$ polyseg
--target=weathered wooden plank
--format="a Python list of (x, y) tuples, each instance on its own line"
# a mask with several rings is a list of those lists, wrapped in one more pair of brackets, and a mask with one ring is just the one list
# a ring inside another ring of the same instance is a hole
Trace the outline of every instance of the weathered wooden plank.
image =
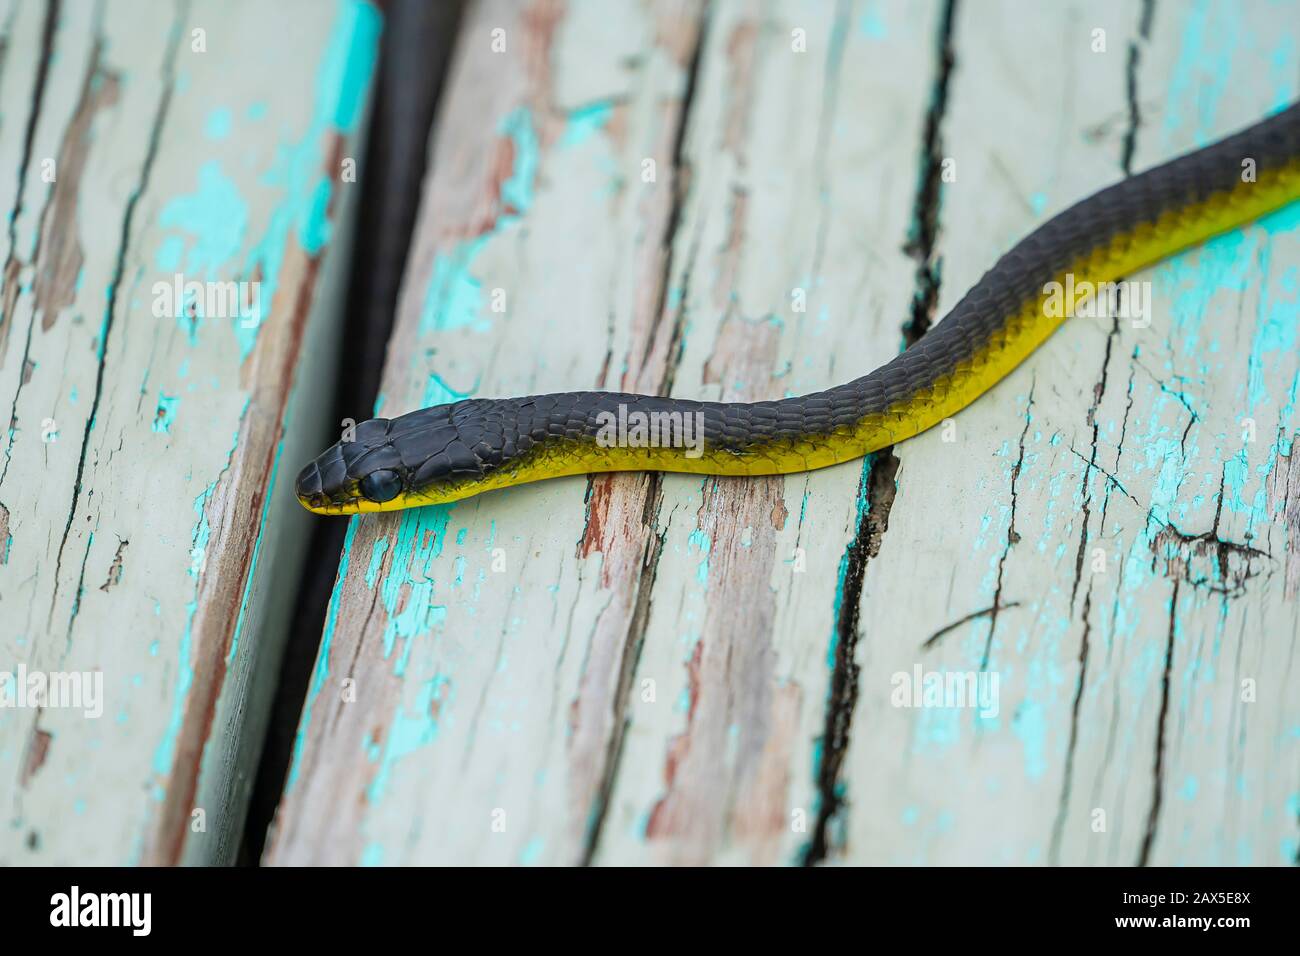
[[(605, 493), (576, 478), (444, 506), (353, 522), (268, 859), (272, 863), (448, 860), (573, 862), (587, 854), (587, 833), (617, 726), (629, 619), (636, 613), (642, 564), (638, 543), (650, 540), (639, 506), (608, 514), (607, 534), (627, 533), (629, 547), (607, 556), (586, 521), (586, 500)], [(655, 388), (673, 337), (660, 322), (665, 270), (663, 239), (674, 205), (674, 151), (696, 40), (699, 12), (695, 3), (520, 4), (479, 3), (467, 13), (435, 138), (435, 150), (378, 409), (388, 415), (465, 395), (511, 394), (643, 382)], [(649, 479), (634, 475), (632, 500), (648, 495)]]
[[(600, 859), (797, 859), (817, 811), (816, 742), (822, 731), (844, 558), (860, 517), (860, 465), (761, 483), (613, 475), (593, 480), (584, 503), (560, 482), (391, 519), (355, 523), (316, 689), (304, 720), (302, 762), (293, 773), (272, 861), (462, 859), (569, 861), (588, 858), (601, 831)], [(392, 411), (463, 393), (494, 394), (594, 384), (703, 397), (776, 397), (823, 386), (893, 354), (909, 307), (913, 264), (905, 254), (930, 84), (910, 78), (909, 67), (933, 64), (938, 7), (919, 17), (901, 5), (812, 4), (794, 18), (778, 6), (737, 3), (715, 7), (701, 58), (681, 160), (690, 175), (664, 295), (662, 252), (651, 246), (640, 288), (624, 288), (614, 306), (567, 301), (569, 317), (611, 337), (603, 355), (582, 340), (553, 343), (516, 318), (479, 336), (528, 335), (528, 350), (461, 343), (448, 329), (430, 329), (411, 346), (416, 315), (440, 289), (417, 271), (393, 354), (418, 356), (384, 387), (412, 396)], [(512, 100), (485, 110), (472, 63), (488, 53), (470, 46), (449, 96), (444, 138), (464, 150), (467, 123), (510, 114)], [(542, 221), (541, 200), (523, 217), (527, 242), (548, 249), (585, 232), (629, 229), (620, 210)], [(440, 148), (426, 229), (465, 219), (437, 209), (442, 189), (463, 202), (470, 161)], [(512, 540), (525, 562), (500, 584), (490, 570), (491, 549)], [(541, 175), (552, 190), (582, 173), (543, 151)], [(382, 693), (367, 685), (373, 670), (412, 672), (418, 660), (423, 684), (413, 689), (385, 673)], [(603, 60), (552, 53), (551, 63), (601, 74)], [(472, 276), (485, 291), (494, 285), (484, 260), (501, 240), (490, 236)], [(739, 658), (748, 647), (747, 666), (699, 675), (699, 663)], [(663, 779), (688, 748), (702, 772)], [(754, 726), (742, 755), (728, 754), (738, 721)], [(575, 350), (604, 366), (566, 379)], [(544, 694), (525, 694), (536, 673), (560, 675)], [(501, 672), (489, 641), (509, 648), (511, 678)], [(334, 811), (341, 793), (357, 793), (355, 816)], [(466, 37), (499, 22), (500, 14), (484, 13)], [(528, 831), (510, 830), (511, 810), (528, 814)], [(569, 293), (567, 272), (557, 269), (547, 283)], [(346, 677), (355, 679), (356, 703), (340, 696)], [(490, 829), (497, 809), (505, 812), (506, 835)], [(775, 266), (768, 235), (785, 237)], [(871, 103), (867, 123), (844, 111)], [(710, 567), (711, 542), (727, 557)], [(444, 368), (471, 366), (448, 381)], [(562, 21), (557, 37), (578, 29)]]
[[(0, 709), (0, 798), (11, 811), (0, 848), (5, 863), (221, 862), (233, 858), (273, 677), (305, 525), (282, 475), (320, 440), (322, 396), (329, 387), (335, 310), (346, 253), (348, 195), (341, 173), (357, 150), (380, 19), (371, 7), (347, 0), (334, 4), (18, 3), (3, 16), (5, 43), (0, 69), (0, 205), (11, 211), (0, 319), (0, 408), (7, 410), (0, 489), (0, 669), (87, 674), (103, 716), (53, 706)], [(187, 295), (175, 309), (169, 295), (177, 276), (182, 284), (248, 282), (241, 305)]]
[[(897, 494), (880, 554), (865, 575), (858, 700), (844, 778), (849, 804), (836, 859), (897, 863), (1282, 864), (1296, 858), (1296, 716), (1295, 491), (1290, 467), (1298, 370), (1295, 207), (1133, 278), (1150, 284), (1150, 325), (1106, 318), (1073, 320), (1019, 370), (956, 420), (949, 442), (938, 429), (900, 447)], [(1296, 96), (1295, 4), (1154, 4), (1154, 19), (1128, 4), (1091, 4), (1064, 13), (1010, 2), (960, 6), (956, 31), (957, 66), (942, 130), (944, 152), (956, 161), (957, 180), (944, 186), (939, 249), (943, 264), (941, 314), (1001, 252), (1045, 217), (1131, 168), (1139, 170), (1246, 124)], [(1000, 691), (987, 707), (901, 707), (892, 695), (918, 667), (926, 672), (996, 676)], [(1255, 419), (1256, 440), (1242, 441), (1246, 418)], [(1097, 28), (1105, 31), (1106, 50), (1093, 51)]]
[[(901, 345), (900, 327), (909, 316), (915, 264), (907, 254), (928, 108), (937, 71), (940, 4), (729, 4), (715, 8), (684, 152), (693, 180), (676, 239), (672, 288), (680, 291), (681, 348), (671, 373), (674, 395), (726, 400), (763, 400), (807, 393), (850, 379), (888, 360)], [(628, 712), (628, 726), (597, 858), (602, 863), (796, 862), (814, 840), (821, 803), (821, 754), (850, 555), (867, 500), (861, 463), (809, 474), (750, 480), (665, 477), (655, 511), (662, 545)]]
[[(871, 461), (806, 476), (741, 482), (630, 475), (554, 481), (400, 515), (354, 519), (268, 862), (1049, 862), (1221, 861), (1294, 847), (1294, 819), (1283, 813), (1294, 749), (1285, 700), (1295, 616), (1285, 585), (1296, 510), (1290, 462), (1287, 324), (1295, 298), (1282, 219), (1240, 232), (1256, 238), (1205, 277), (1192, 268), (1219, 245), (1153, 272), (1153, 324), (1144, 330), (1081, 318), (946, 433), (937, 431)], [(384, 415), (469, 394), (489, 396), (593, 386), (737, 399), (790, 395), (841, 381), (883, 361), (900, 346), (899, 324), (942, 314), (1002, 252), (1045, 217), (1120, 176), (1248, 121), (1294, 90), (1293, 52), (1274, 44), (1275, 11), (1256, 9), (1230, 33), (1224, 7), (1170, 6), (1144, 25), (1142, 7), (958, 5), (951, 41), (958, 65), (948, 82), (936, 41), (949, 33), (941, 4), (722, 3), (700, 18), (694, 6), (478, 5), (465, 25), (379, 407)], [(914, 668), (979, 673), (999, 676), (998, 715), (891, 705), (892, 677)], [(1171, 520), (1187, 536), (1214, 527), (1215, 475), (1243, 486), (1216, 534), (1265, 534), (1270, 569), (1237, 548), (1224, 557), (1232, 574), (1253, 574), (1215, 606), (1217, 557), (1160, 531)], [(1245, 367), (1214, 356), (1244, 354), (1187, 329), (1190, 319), (1241, 299), (1258, 321)], [(1186, 388), (1175, 355), (1203, 353), (1196, 421), (1206, 450), (1183, 460)], [(1237, 649), (1278, 684), (1243, 711), (1224, 655)], [(1229, 467), (1228, 436), (1244, 407), (1277, 449)], [(1200, 635), (1259, 616), (1284, 640), (1243, 645)], [(935, 249), (933, 188), (942, 158), (955, 159), (956, 180), (943, 186)], [(1186, 805), (1150, 786), (1156, 756)], [(1222, 796), (1203, 814), (1192, 799), (1209, 780)], [(1092, 808), (1107, 809), (1108, 831), (1094, 836)], [(1099, 545), (1109, 570), (1090, 571)], [(638, 180), (649, 157), (659, 179)]]

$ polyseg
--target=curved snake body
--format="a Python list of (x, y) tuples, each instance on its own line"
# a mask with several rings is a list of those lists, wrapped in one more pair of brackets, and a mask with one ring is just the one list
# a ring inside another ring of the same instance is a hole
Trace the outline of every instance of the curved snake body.
[[(1300, 198), (1300, 103), (1237, 134), (1106, 188), (1050, 219), (1006, 253), (933, 329), (887, 364), (852, 382), (801, 397), (752, 403), (719, 403), (611, 392), (575, 392), (502, 399), (470, 399), (358, 424), (353, 435), (327, 449), (299, 474), (296, 491), (303, 506), (320, 514), (345, 514), (390, 510), (457, 500), (489, 490), (559, 476), (611, 471), (650, 470), (745, 476), (800, 472), (851, 460), (918, 434), (970, 404), (1030, 355), (1080, 304), (1067, 302), (1062, 310), (1052, 284), (1082, 288), (1116, 281), (1173, 254)], [(650, 443), (630, 441), (618, 421), (651, 423)]]

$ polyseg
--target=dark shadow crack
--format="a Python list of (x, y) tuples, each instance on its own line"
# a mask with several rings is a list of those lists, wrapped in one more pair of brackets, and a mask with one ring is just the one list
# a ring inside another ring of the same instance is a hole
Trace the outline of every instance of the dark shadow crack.
[[(38, 120), (40, 116), (51, 63), (60, 7), (60, 0), (48, 0), (42, 35), (42, 42), (33, 89), (31, 109), (25, 131), (23, 148), (17, 176), (17, 189), (8, 224), (8, 250), (4, 267), (0, 274), (0, 359), (3, 356), (13, 317), (13, 308), (18, 296), (21, 264), (17, 258), (17, 227), (22, 211), (27, 172), (30, 162)], [(20, 373), (13, 399), (8, 427), (9, 439), (5, 451), (5, 462), (0, 471), (0, 484), (7, 473), (16, 432), (18, 400), (26, 383), (33, 327), (37, 323), (34, 312), (29, 322)]]
[(1136, 502), (1132, 495), (1123, 489), (1116, 476), (1119, 470), (1127, 437), (1127, 428), (1133, 405), (1133, 389), (1135, 374), (1135, 367), (1132, 360), (1136, 358), (1136, 348), (1134, 354), (1131, 358), (1126, 395), (1126, 404), (1121, 425), (1120, 435), (1116, 446), (1116, 455), (1112, 473), (1102, 472), (1112, 478), (1112, 483), (1108, 484), (1106, 493), (1103, 497), (1102, 508), (1099, 523), (1099, 536), (1104, 537), (1110, 502), (1110, 487), (1118, 487), (1129, 497)]
[[(1226, 482), (1226, 467), (1221, 480), (1212, 528), (1195, 536), (1182, 531), (1169, 521), (1159, 522), (1162, 526), (1151, 540), (1152, 569), (1162, 557), (1165, 563), (1164, 573), (1167, 577), (1227, 597), (1240, 597), (1245, 591), (1246, 582), (1262, 573), (1254, 564), (1259, 559), (1272, 558), (1268, 552), (1247, 544), (1227, 540), (1221, 537), (1219, 532)], [(1210, 573), (1202, 573), (1197, 570), (1197, 559), (1208, 559)]]
[(807, 867), (824, 861), (829, 853), (829, 828), (845, 804), (843, 792), (839, 782), (840, 772), (848, 747), (853, 714), (857, 699), (859, 666), (856, 661), (863, 582), (867, 563), (878, 555), (896, 493), (896, 476), (900, 463), (891, 446), (873, 454), (864, 473), (858, 499), (866, 501), (854, 536), (842, 557), (839, 574), (839, 604), (835, 626), (834, 663), (830, 685), (817, 779), (819, 800), (812, 838), (802, 861)]
[(94, 538), (93, 531), (88, 538), (80, 569), (76, 588), (74, 592), (72, 607), (65, 635), (65, 653), (69, 653), (71, 649), (73, 628), (78, 615), (85, 587), (85, 577), (88, 561)]
[(656, 533), (659, 507), (662, 503), (661, 484), (655, 480), (649, 489), (643, 519), (648, 530), (648, 538), (637, 588), (637, 594), (624, 645), (617, 688), (610, 710), (615, 716), (615, 727), (608, 743), (607, 754), (598, 789), (589, 812), (589, 821), (580, 863), (589, 867), (595, 859), (607, 814), (608, 807), (621, 764), (626, 731), (630, 723), (627, 711), (650, 616), (655, 585), (667, 532)]
[(989, 629), (980, 669), (982, 673), (987, 670), (992, 648), (1000, 608), (1005, 606), (1002, 600), (1005, 565), (1011, 549), (1021, 538), (1014, 528), (1018, 503), (1018, 482), (1023, 466), (1025, 455), (1025, 443), (1032, 420), (1033, 397), (1036, 384), (1036, 375), (1031, 383), (1025, 411), (1025, 424), (1018, 443), (1018, 458), (1012, 470), (1010, 486), (1010, 496), (1011, 500), (1006, 545), (999, 559), (995, 589), (991, 612), (989, 616)]
[(957, 0), (947, 0), (942, 15), (938, 41), (937, 62), (938, 70), (924, 128), (919, 186), (914, 209), (912, 231), (903, 249), (918, 262), (910, 317), (902, 329), (906, 346), (915, 343), (931, 326), (937, 306), (941, 277), (941, 265), (934, 259), (939, 227), (943, 164), (941, 128), (947, 108), (950, 80), (955, 61), (953, 41)]
[(959, 619), (941, 628), (932, 634), (921, 646), (922, 651), (928, 650), (937, 643), (939, 639), (963, 625), (998, 612), (1019, 606), (1020, 602), (1013, 601), (999, 607), (995, 605), (970, 613)]
[[(1126, 91), (1128, 111), (1128, 123), (1125, 133), (1121, 158), (1121, 166), (1126, 177), (1132, 175), (1132, 161), (1135, 153), (1137, 132), (1142, 122), (1137, 93), (1137, 74), (1140, 61), (1141, 49), (1136, 40), (1129, 43), (1126, 73)], [(1149, 41), (1154, 9), (1154, 0), (1143, 0), (1139, 28), (1140, 39), (1144, 42)]]
[[(1119, 332), (1119, 319), (1120, 311), (1118, 307), (1113, 311), (1112, 326), (1107, 336), (1100, 378), (1094, 389), (1094, 398), (1088, 412), (1087, 421), (1092, 430), (1091, 453), (1081, 479), (1082, 512), (1083, 516), (1070, 602), (1071, 609), (1075, 606), (1088, 542), (1088, 528), (1091, 516), (1092, 499), (1089, 482), (1092, 470), (1097, 467), (1099, 428), (1096, 420), (1097, 412), (1105, 395), (1113, 343)], [(1125, 179), (1132, 176), (1132, 163), (1141, 116), (1137, 101), (1137, 74), (1141, 51), (1136, 41), (1132, 41), (1129, 46), (1126, 74), (1126, 88), (1128, 119), (1120, 165)], [(1139, 32), (1143, 41), (1149, 39), (1154, 0), (1144, 0)], [(1098, 532), (1104, 534), (1104, 518), (1108, 496), (1103, 503), (1103, 523)], [(1123, 489), (1114, 476), (1110, 476), (1115, 485)], [(1130, 408), (1132, 382), (1130, 377)]]
[(1170, 602), (1170, 613), (1165, 654), (1161, 680), (1161, 699), (1158, 717), (1153, 770), (1153, 794), (1137, 864), (1144, 867), (1148, 865), (1162, 805), (1166, 724), (1169, 704), (1172, 662), (1176, 627), (1180, 582), (1176, 578)]
[[(635, 602), (625, 638), (616, 693), (609, 705), (615, 718), (600, 782), (590, 812), (580, 863), (590, 866), (598, 851), (612, 791), (620, 769), (628, 723), (627, 708), (649, 620), (653, 591), (666, 535), (656, 532), (662, 500), (662, 474), (655, 471), (649, 474), (642, 520), (647, 535)], [(654, 325), (648, 332), (641, 367), (648, 361), (659, 327), (668, 306), (676, 240), (690, 186), (690, 169), (684, 146), (711, 24), (711, 7), (706, 5), (702, 12), (695, 46), (691, 53), (672, 153), (673, 194), (662, 238), (666, 248), (654, 316)], [(687, 254), (682, 294), (674, 311), (672, 335), (665, 357), (665, 370), (658, 394), (670, 396), (683, 344), (684, 317), (691, 274), (698, 251), (698, 235)]]
[(1070, 728), (1061, 788), (1049, 851), (1049, 862), (1053, 865), (1059, 864), (1059, 852), (1069, 805), (1078, 735), (1081, 704), (1087, 681), (1091, 623), (1090, 619), (1092, 583), (1091, 578), (1085, 593), (1081, 616), (1083, 627), (1078, 658), (1079, 671), (1071, 708)]
[[(847, 805), (839, 778), (847, 749), (858, 689), (858, 666), (855, 659), (864, 575), (867, 562), (878, 554), (896, 492), (896, 477), (900, 462), (891, 445), (871, 454), (858, 494), (859, 510), (856, 531), (841, 560), (833, 665), (817, 774), (818, 804), (812, 837), (804, 853), (802, 864), (809, 866), (824, 862), (830, 850), (829, 827)], [(957, 0), (946, 0), (936, 37), (937, 63), (930, 103), (925, 117), (918, 184), (912, 228), (903, 250), (917, 260), (916, 285), (909, 317), (902, 325), (904, 350), (919, 341), (929, 328), (937, 305), (941, 274), (933, 260), (938, 231), (942, 166), (940, 130), (947, 110), (949, 82), (955, 60), (953, 41)]]
[(124, 556), (130, 540), (119, 539), (119, 543), (105, 580), (98, 589), (106, 593), (113, 587), (120, 583), (124, 569)]
[[(1096, 471), (1107, 479), (1107, 486), (1116, 488), (1126, 497), (1145, 512), (1149, 511), (1148, 507), (1141, 504), (1138, 500), (1113, 473), (1101, 467), (1095, 463), (1095, 459), (1087, 459), (1071, 446), (1068, 450), (1088, 467)], [(1105, 512), (1103, 509), (1102, 517), (1104, 521)]]
[[(1132, 362), (1138, 367), (1142, 369), (1157, 387), (1164, 393), (1174, 398), (1188, 413), (1189, 419), (1180, 438), (1180, 453), (1186, 459), (1186, 441), (1192, 425), (1199, 421), (1199, 416), (1183, 392), (1168, 385), (1164, 380), (1157, 376), (1141, 362), (1136, 359), (1136, 352)], [(1172, 377), (1184, 381), (1188, 381), (1187, 377), (1174, 373)]]
[[(691, 117), (691, 110), (698, 88), (700, 70), (710, 31), (712, 8), (707, 3), (701, 14), (700, 27), (688, 67), (671, 157), (672, 181), (672, 195), (662, 237), (665, 246), (664, 267), (651, 327), (648, 331), (640, 365), (645, 368), (658, 336), (658, 328), (667, 310), (677, 235), (691, 184), (691, 165), (685, 154), (686, 137)], [(670, 396), (682, 345), (684, 319), (691, 273), (691, 265), (696, 257), (698, 238), (688, 256), (682, 291), (674, 313), (672, 334), (666, 354), (666, 371), (658, 393), (663, 396)]]
[(1085, 467), (1080, 480), (1080, 494), (1082, 501), (1082, 516), (1079, 543), (1076, 556), (1075, 575), (1071, 590), (1070, 606), (1072, 611), (1075, 604), (1089, 538), (1088, 534), (1092, 500), (1090, 481), (1092, 471), (1096, 467), (1099, 438), (1099, 426), (1097, 422), (1097, 413), (1106, 392), (1109, 365), (1114, 341), (1119, 331), (1119, 320), (1117, 311), (1112, 320), (1112, 327), (1106, 339), (1102, 366), (1099, 379), (1094, 388), (1093, 401), (1087, 414), (1087, 421), (1091, 428), (1091, 457), (1085, 461)]
[[(15, 200), (8, 223), (9, 259), (14, 260), (17, 243), (17, 223), (22, 212), (27, 170), (30, 164), (36, 128), (39, 120), (53, 52), (53, 42), (59, 17), (60, 0), (48, 0), (42, 34), (41, 47), (33, 89), (32, 104), (25, 130), (21, 158), (18, 170)], [(0, 322), (6, 317), (0, 315)]]

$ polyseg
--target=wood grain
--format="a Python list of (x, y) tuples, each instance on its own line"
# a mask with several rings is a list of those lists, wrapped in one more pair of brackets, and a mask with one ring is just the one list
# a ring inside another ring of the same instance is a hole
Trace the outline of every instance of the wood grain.
[[(0, 800), (9, 810), (0, 852), (3, 863), (212, 863), (233, 860), (256, 760), (305, 528), (302, 511), (285, 491), (298, 461), (320, 440), (349, 218), (343, 162), (358, 153), (379, 18), (372, 8), (349, 0), (331, 5), (230, 3), (8, 3), (0, 11), (4, 40), (0, 69), (0, 206), (10, 211), (0, 322), (0, 441), (0, 669), (99, 675), (102, 716), (52, 707), (0, 708)], [(237, 312), (213, 298), (173, 305), (167, 294), (177, 275), (182, 283), (258, 282)]]

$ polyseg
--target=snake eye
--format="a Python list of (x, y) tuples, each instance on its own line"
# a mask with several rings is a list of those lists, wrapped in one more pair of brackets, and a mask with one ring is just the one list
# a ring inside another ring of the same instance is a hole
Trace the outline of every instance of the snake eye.
[(373, 472), (362, 478), (359, 484), (361, 493), (368, 499), (377, 503), (384, 503), (396, 497), (402, 489), (402, 481), (396, 472), (384, 469)]

